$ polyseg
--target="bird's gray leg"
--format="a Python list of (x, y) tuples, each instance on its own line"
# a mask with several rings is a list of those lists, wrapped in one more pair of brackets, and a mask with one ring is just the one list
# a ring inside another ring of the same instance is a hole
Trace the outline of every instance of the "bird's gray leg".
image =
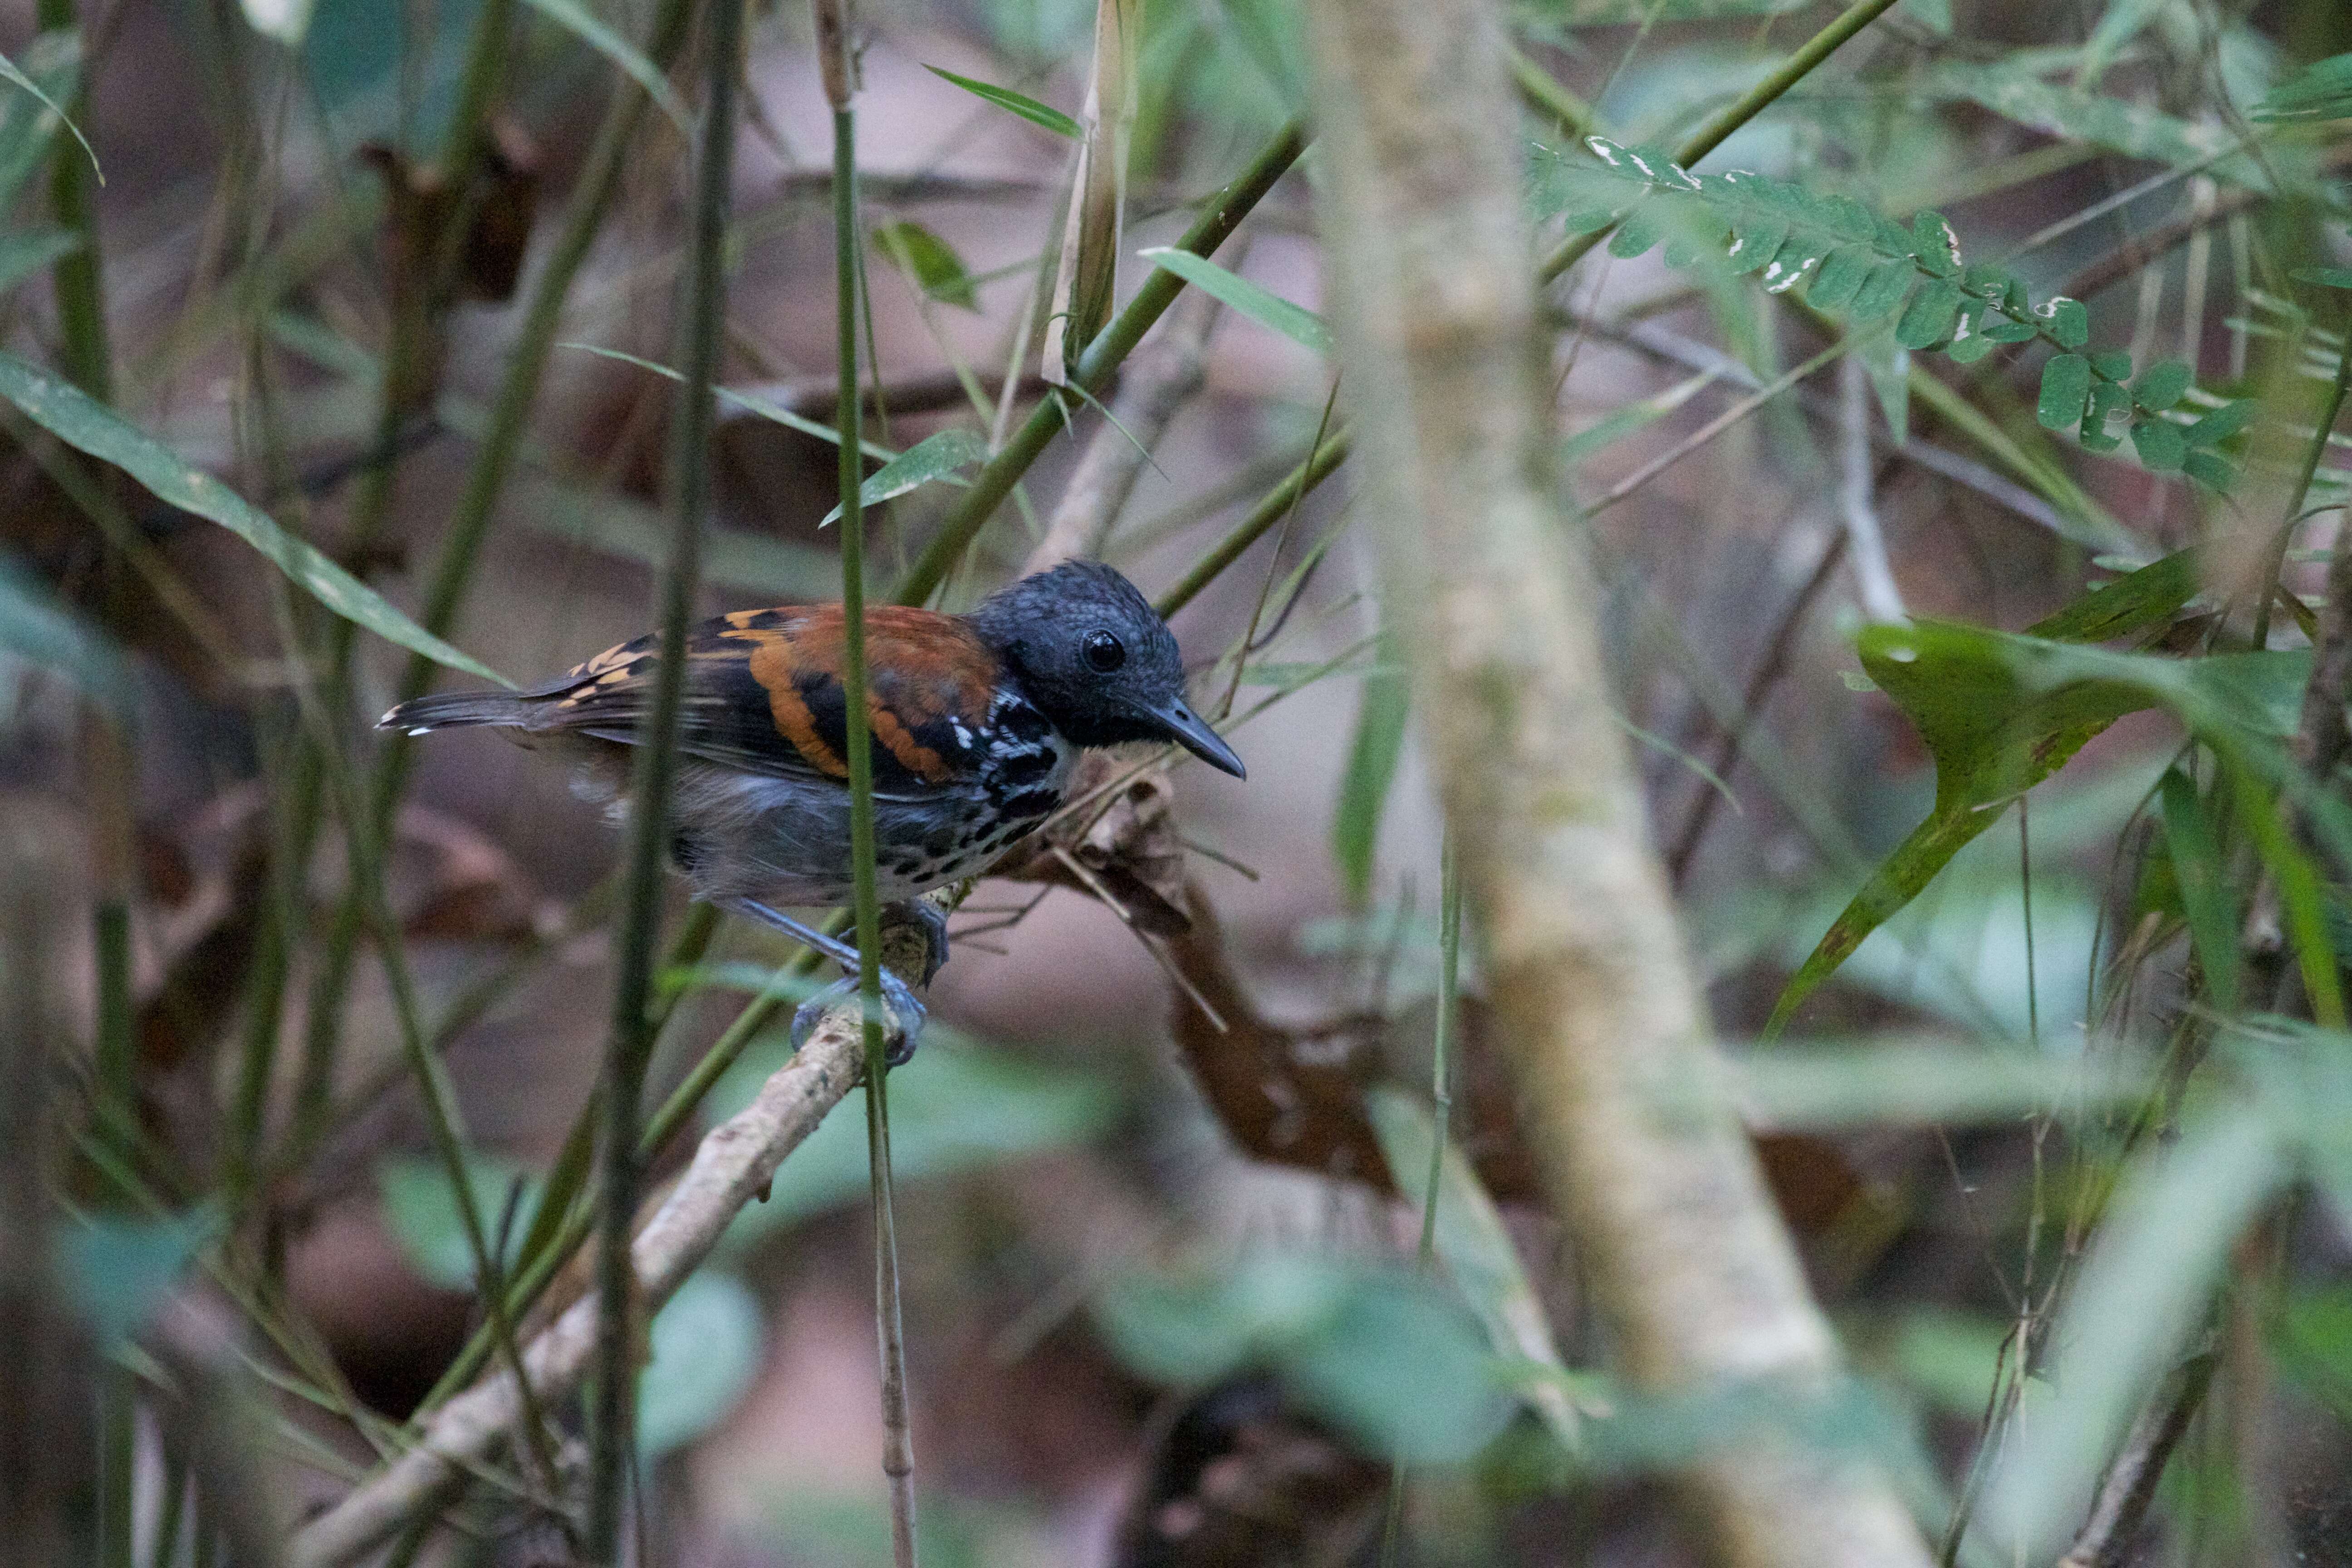
[[(805, 1041), (828, 1008), (858, 994), (861, 960), (856, 948), (751, 899), (726, 900), (724, 909), (782, 931), (843, 967), (845, 976), (796, 1009), (792, 1033), (795, 1049)], [(929, 1012), (907, 984), (887, 966), (877, 966), (885, 1007), (891, 1017), (884, 1021), (891, 1040), (885, 1057), (887, 1065), (897, 1067), (910, 1058)], [(936, 925), (923, 921), (938, 949), (944, 949), (944, 916)]]

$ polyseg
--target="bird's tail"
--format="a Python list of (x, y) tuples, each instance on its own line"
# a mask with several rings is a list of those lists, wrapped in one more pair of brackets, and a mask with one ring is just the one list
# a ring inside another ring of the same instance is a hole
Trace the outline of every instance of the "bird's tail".
[(528, 723), (529, 705), (514, 693), (496, 691), (454, 691), (431, 694), (396, 706), (377, 721), (378, 729), (403, 731), (413, 736), (446, 728), (483, 726), (517, 726)]

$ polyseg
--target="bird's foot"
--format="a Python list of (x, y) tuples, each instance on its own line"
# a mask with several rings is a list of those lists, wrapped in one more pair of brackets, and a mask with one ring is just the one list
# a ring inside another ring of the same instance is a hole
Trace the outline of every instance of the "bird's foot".
[[(885, 1066), (894, 1068), (903, 1065), (913, 1057), (919, 1037), (928, 1017), (928, 1010), (905, 982), (886, 967), (879, 970), (884, 1014)], [(793, 1044), (797, 1050), (818, 1027), (826, 1013), (836, 1005), (856, 1002), (859, 996), (859, 979), (853, 963), (852, 972), (817, 994), (795, 1011), (792, 1030)]]
[(883, 925), (898, 923), (919, 927), (925, 938), (925, 952), (919, 984), (927, 988), (950, 958), (947, 913), (939, 906), (928, 900), (919, 898), (887, 905), (881, 912)]
[[(861, 962), (857, 948), (757, 901), (749, 899), (731, 900), (725, 906), (732, 911), (779, 930), (842, 966), (846, 977), (824, 989), (796, 1010), (791, 1035), (795, 1050), (812, 1035), (828, 1009), (857, 996)], [(885, 964), (878, 968), (885, 1016), (885, 1065), (897, 1068), (911, 1058), (929, 1012), (906, 982)], [(892, 905), (884, 911), (886, 920), (919, 926), (926, 940), (921, 978), (925, 984), (947, 960), (946, 916), (935, 906), (919, 900)]]

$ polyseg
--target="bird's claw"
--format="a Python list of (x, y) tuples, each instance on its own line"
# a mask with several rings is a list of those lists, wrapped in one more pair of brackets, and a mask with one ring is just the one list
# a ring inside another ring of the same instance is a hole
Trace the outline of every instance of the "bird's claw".
[[(908, 985), (888, 969), (880, 969), (886, 1044), (884, 1060), (886, 1067), (896, 1068), (911, 1059), (929, 1012)], [(859, 990), (857, 975), (850, 974), (825, 988), (796, 1009), (791, 1035), (795, 1050), (802, 1047), (820, 1025), (825, 1014), (835, 1006), (857, 1000)]]
[(927, 987), (949, 960), (950, 951), (947, 913), (929, 900), (918, 898), (891, 905), (884, 911), (886, 919), (920, 927), (925, 938), (925, 951), (919, 984)]

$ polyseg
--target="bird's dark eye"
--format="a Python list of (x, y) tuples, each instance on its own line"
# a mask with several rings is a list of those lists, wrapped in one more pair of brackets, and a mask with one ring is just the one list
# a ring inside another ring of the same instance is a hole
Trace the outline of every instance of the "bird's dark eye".
[(1109, 632), (1098, 630), (1087, 635), (1082, 646), (1082, 651), (1087, 664), (1097, 672), (1108, 674), (1119, 668), (1127, 658), (1127, 649), (1118, 637)]

